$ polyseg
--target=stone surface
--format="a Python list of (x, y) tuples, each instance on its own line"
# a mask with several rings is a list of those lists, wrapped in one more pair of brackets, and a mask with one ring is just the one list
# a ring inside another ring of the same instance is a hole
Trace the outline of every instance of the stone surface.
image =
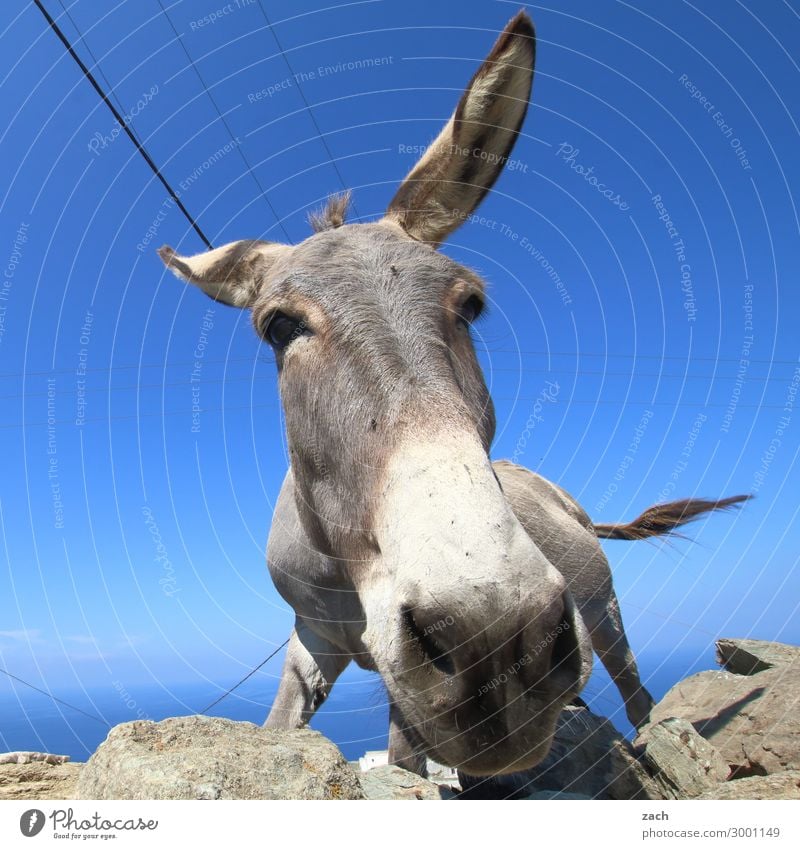
[(551, 751), (542, 763), (527, 771), (489, 779), (475, 778), (460, 775), (465, 798), (529, 798), (542, 791), (555, 791), (561, 794), (574, 794), (595, 799), (663, 799), (664, 794), (634, 753), (631, 746), (607, 719), (594, 715), (585, 707), (570, 706), (563, 711), (560, 717)]
[(160, 722), (136, 721), (116, 726), (81, 770), (75, 798), (85, 799), (364, 799), (358, 780), (338, 749), (319, 733), (308, 729), (280, 731), (267, 729), (250, 723), (200, 716), (170, 718)]
[(792, 770), (765, 776), (756, 776), (728, 781), (695, 798), (701, 799), (742, 800), (800, 799), (800, 771)]
[[(485, 779), (461, 776), (464, 797), (542, 800), (573, 799), (798, 799), (800, 790), (800, 648), (776, 643), (726, 639), (718, 641), (718, 656), (724, 670), (698, 673), (678, 683), (652, 711), (651, 719), (632, 747), (607, 720), (591, 713), (585, 706), (571, 706), (562, 712), (551, 751), (542, 764), (523, 773)], [(0, 753), (0, 799), (441, 799), (453, 796), (450, 788), (388, 765), (358, 776), (330, 741), (311, 730), (276, 731), (241, 722), (192, 715), (158, 722), (136, 721), (115, 727), (87, 764), (64, 763), (67, 757), (35, 752)]]
[(69, 761), (71, 757), (64, 755), (57, 755), (48, 753), (24, 751), (17, 751), (15, 752), (0, 753), (0, 765), (7, 764), (28, 764), (34, 762), (42, 762), (50, 764), (62, 764)]
[(717, 663), (728, 671), (742, 675), (749, 675), (778, 666), (784, 666), (800, 661), (800, 647), (781, 643), (743, 639), (733, 639), (725, 638), (716, 641), (717, 653)]
[(0, 800), (25, 799), (36, 800), (74, 799), (78, 777), (83, 764), (77, 763), (61, 763), (53, 764), (40, 760), (24, 763), (7, 763), (0, 766)]
[(737, 775), (767, 774), (788, 769), (800, 769), (800, 664), (794, 663), (743, 676), (724, 671), (701, 672), (686, 679), (671, 689), (652, 711), (650, 724), (643, 729), (636, 741), (637, 745), (646, 745), (655, 724), (670, 717), (687, 719), (703, 737), (713, 744)]
[(713, 746), (696, 732), (692, 725), (684, 719), (670, 718), (658, 723), (652, 727), (645, 753), (645, 757), (665, 798), (680, 799), (696, 797), (710, 790), (719, 783), (726, 780), (730, 772), (727, 762)]
[(453, 797), (454, 793), (448, 787), (443, 787), (397, 766), (389, 765), (372, 768), (364, 773), (360, 773), (358, 777), (365, 797), (372, 800), (439, 800)]

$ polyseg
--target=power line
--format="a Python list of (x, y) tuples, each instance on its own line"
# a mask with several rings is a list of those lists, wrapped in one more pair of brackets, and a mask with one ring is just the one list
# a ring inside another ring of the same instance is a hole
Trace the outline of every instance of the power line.
[(53, 31), (65, 47), (92, 86), (135, 146), (138, 151), (174, 201), (208, 249), (212, 249), (213, 245), (190, 214), (176, 193), (161, 172), (146, 150), (136, 137), (123, 117), (101, 87), (91, 72), (76, 53), (70, 42), (46, 9), (40, 0), (33, 0), (40, 10)]
[[(114, 88), (106, 76), (92, 50), (87, 39), (81, 32), (74, 19), (64, 4), (63, 0), (59, 0), (59, 4), (62, 9), (64, 14), (71, 23), (78, 36), (78, 40), (83, 42), (86, 49), (94, 64), (94, 68), (103, 80), (109, 93), (109, 96), (114, 98), (118, 107), (123, 110), (119, 97), (114, 92)], [(134, 128), (131, 125), (131, 131), (136, 135)]]
[[(165, 8), (160, 0), (158, 0), (162, 13), (168, 22), (190, 64), (219, 117), (226, 129), (232, 140), (236, 140), (227, 121), (210, 92), (203, 78), (195, 64)], [(291, 240), (281, 219), (268, 197), (266, 191), (249, 162), (241, 146), (237, 143), (236, 147), (248, 171), (253, 178), (287, 241), (291, 244)]]
[[(261, 409), (276, 410), (276, 404), (254, 404), (243, 406), (210, 407), (197, 410), (192, 408), (126, 415), (82, 419), (83, 425), (96, 424), (105, 424), (116, 421), (134, 421), (151, 418), (164, 418), (194, 414), (249, 412)], [(676, 401), (660, 401), (645, 399), (594, 399), (571, 399), (563, 405), (567, 407), (578, 406), (650, 407), (718, 409), (728, 409), (731, 403), (707, 403), (702, 401), (694, 402), (684, 400)], [(74, 425), (74, 419), (55, 421), (30, 421), (0, 424), (0, 430), (14, 429), (26, 427), (53, 427)], [(535, 403), (541, 399), (533, 396), (493, 396), (493, 402)], [(740, 404), (736, 404), (736, 409), (765, 410), (785, 410), (785, 404)]]
[[(558, 356), (584, 358), (582, 357), (632, 359), (647, 359), (686, 362), (688, 366), (691, 362), (740, 363), (740, 358), (732, 358), (692, 357), (689, 361), (684, 357), (622, 353), (562, 351), (522, 351), (515, 349), (495, 349), (491, 351), (482, 350), (477, 353), (504, 354), (550, 357)], [(87, 367), (86, 372), (99, 373), (146, 369), (162, 369), (194, 366), (195, 360), (144, 364), (122, 364), (100, 367)], [(57, 369), (16, 372), (0, 372), (0, 379), (8, 379), (31, 376), (42, 376), (74, 373), (74, 368)], [(750, 364), (773, 366), (778, 365), (800, 365), (800, 360), (780, 359), (747, 359)], [(240, 362), (254, 363), (254, 357), (232, 357), (224, 359), (204, 359), (203, 364), (224, 364)], [(644, 374), (640, 376), (677, 377), (680, 375), (664, 374)], [(512, 371), (539, 371), (522, 367)], [(612, 373), (616, 376), (624, 373)], [(577, 371), (578, 374), (589, 373)], [(747, 379), (751, 379), (748, 371)], [(693, 377), (687, 372), (688, 377)]]
[(282, 649), (288, 644), (290, 638), (288, 638), (263, 661), (221, 696), (199, 712), (204, 715), (211, 709), (233, 692), (260, 669)]
[[(670, 361), (674, 360), (686, 362), (688, 364), (694, 362), (719, 362), (738, 363), (742, 362), (742, 357), (716, 357), (692, 355), (688, 356), (657, 354), (650, 354), (623, 352), (590, 352), (578, 350), (572, 351), (532, 350), (510, 349), (497, 348), (493, 349), (486, 347), (479, 352), (488, 354), (499, 353), (511, 353), (525, 355), (550, 356), (588, 357), (646, 359)], [(755, 359), (747, 357), (747, 362), (765, 364), (783, 364), (800, 365), (800, 357), (796, 359)]]
[[(578, 377), (597, 376), (608, 377), (673, 379), (677, 380), (694, 379), (713, 380), (717, 382), (736, 380), (736, 375), (704, 375), (582, 371), (564, 373), (547, 369), (537, 369), (523, 368), (519, 369), (495, 368), (492, 373), (511, 373), (542, 374), (554, 377)], [(73, 396), (80, 392), (84, 394), (93, 393), (112, 393), (139, 390), (188, 387), (190, 383), (189, 378), (181, 381), (150, 383), (139, 383), (116, 386), (110, 385), (67, 389), (53, 392), (57, 396)], [(233, 377), (201, 378), (202, 385), (273, 382), (275, 375), (247, 375)], [(742, 382), (759, 384), (785, 382), (787, 378), (778, 375), (764, 376), (748, 375)], [(0, 401), (50, 397), (52, 390), (45, 392), (21, 393), (10, 395), (0, 395)]]
[(109, 723), (95, 715), (89, 713), (82, 709), (63, 700), (11, 673), (0, 666), (0, 672), (12, 679), (38, 692), (47, 696), (54, 701), (80, 713), (87, 717), (108, 727), (110, 727)]
[[(304, 104), (310, 119), (324, 147), (328, 157), (337, 175), (343, 190), (348, 192), (348, 187), (339, 168), (326, 139), (319, 126), (313, 112), (294, 71), (263, 5), (262, 0), (258, 0), (260, 9), (287, 68), (295, 82), (296, 87)], [(356, 216), (360, 219), (355, 202), (351, 200), (351, 205)]]

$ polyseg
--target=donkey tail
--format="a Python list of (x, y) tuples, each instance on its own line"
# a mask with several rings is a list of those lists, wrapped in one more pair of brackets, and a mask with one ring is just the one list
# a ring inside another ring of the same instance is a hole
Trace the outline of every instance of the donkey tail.
[(676, 528), (695, 520), (707, 513), (718, 510), (727, 510), (733, 508), (750, 499), (752, 495), (739, 495), (717, 500), (697, 499), (684, 499), (655, 505), (649, 508), (630, 523), (593, 524), (597, 538), (635, 541), (661, 535), (677, 534)]

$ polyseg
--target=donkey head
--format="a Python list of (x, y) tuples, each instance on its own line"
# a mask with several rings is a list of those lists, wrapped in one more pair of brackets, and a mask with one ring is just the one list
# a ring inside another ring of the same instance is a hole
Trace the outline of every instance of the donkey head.
[(419, 746), (438, 760), (477, 775), (526, 768), (547, 753), (559, 710), (581, 690), (591, 661), (588, 640), (562, 578), (529, 539), (505, 499), (488, 457), (495, 426), (493, 408), (473, 347), (469, 326), (484, 307), (484, 285), (478, 275), (436, 251), (439, 244), (473, 211), (501, 173), (525, 116), (533, 75), (535, 35), (529, 17), (521, 12), (510, 22), (468, 86), (449, 122), (402, 184), (381, 221), (367, 224), (343, 224), (345, 198), (335, 198), (315, 223), (316, 233), (295, 247), (259, 241), (236, 242), (194, 257), (182, 257), (165, 247), (159, 253), (169, 268), (219, 301), (251, 310), (255, 328), (276, 352), (297, 509), (307, 539), (342, 572), (342, 585), (356, 590), (364, 616), (357, 635)]

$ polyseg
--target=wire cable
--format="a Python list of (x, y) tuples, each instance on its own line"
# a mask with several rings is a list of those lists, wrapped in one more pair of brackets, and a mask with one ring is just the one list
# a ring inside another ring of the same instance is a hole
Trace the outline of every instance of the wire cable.
[(0, 672), (6, 675), (10, 678), (50, 698), (54, 701), (82, 714), (87, 717), (110, 728), (110, 723), (94, 715), (87, 712), (82, 709), (63, 700), (11, 673), (0, 666)]
[[(583, 358), (587, 357), (637, 359), (648, 359), (686, 362), (741, 363), (741, 358), (731, 358), (693, 357), (687, 362), (686, 357), (598, 352), (519, 351), (512, 349), (495, 349), (491, 351), (481, 349), (476, 352), (483, 355), (508, 353), (506, 354), (552, 357), (559, 356)], [(193, 367), (196, 360), (141, 364), (135, 363), (114, 365), (102, 367), (87, 367), (86, 372), (99, 373), (146, 369), (163, 369), (177, 367)], [(0, 380), (5, 379), (75, 373), (74, 367), (65, 369), (31, 370), (20, 372), (0, 372)], [(776, 359), (771, 360), (763, 359), (747, 359), (751, 365), (785, 365), (800, 366), (800, 359)], [(226, 364), (238, 362), (253, 363), (255, 357), (230, 357), (223, 359), (204, 359), (205, 364)], [(495, 371), (526, 371), (560, 373), (557, 369), (530, 369), (523, 367), (511, 369), (494, 367)], [(685, 375), (673, 373), (642, 373), (643, 377), (668, 377), (681, 378)], [(626, 376), (628, 373), (614, 372), (586, 372), (578, 369), (577, 374), (607, 374), (611, 376)], [(687, 372), (686, 377), (724, 378), (724, 375), (693, 375)], [(780, 376), (768, 375), (758, 379), (778, 380)]]
[[(93, 69), (103, 81), (110, 97), (113, 97), (120, 111), (123, 112), (124, 108), (119, 98), (115, 93), (115, 86), (112, 85), (100, 66), (99, 62), (92, 50), (86, 37), (80, 30), (70, 12), (64, 4), (64, 0), (59, 0), (59, 4), (63, 11), (64, 16), (70, 21), (78, 37), (78, 41), (83, 43), (86, 50), (93, 62)], [(132, 125), (130, 129), (138, 137)]]
[(279, 646), (263, 661), (221, 696), (199, 712), (204, 715), (211, 709), (232, 693), (247, 680), (259, 670), (280, 651), (288, 644), (290, 638), (288, 638)]
[(106, 105), (148, 165), (167, 191), (182, 213), (187, 219), (199, 237), (208, 249), (213, 249), (213, 245), (196, 222), (143, 146), (136, 137), (123, 117), (111, 101), (88, 68), (76, 53), (72, 45), (40, 0), (33, 0), (42, 13), (51, 28), (79, 67), (86, 78)]
[[(159, 7), (170, 26), (187, 59), (195, 73), (200, 83), (232, 140), (236, 139), (227, 121), (209, 90), (203, 78), (191, 57), (183, 41), (167, 11), (160, 0), (158, 0)], [(248, 171), (253, 178), (288, 243), (293, 243), (283, 223), (283, 219), (278, 214), (268, 197), (266, 191), (249, 162), (240, 144), (236, 144), (236, 148)]]
[[(288, 70), (295, 82), (296, 87), (302, 99), (310, 119), (324, 147), (328, 157), (337, 175), (343, 191), (347, 192), (348, 188), (326, 139), (322, 132), (290, 62), (280, 42), (270, 19), (263, 5), (262, 0), (258, 0), (260, 9)], [(355, 203), (351, 198), (350, 204), (357, 218), (361, 219)]]
[[(714, 381), (717, 386), (721, 383), (741, 379), (736, 375), (703, 375), (588, 371), (580, 371), (570, 372), (545, 369), (517, 368), (494, 368), (491, 373), (530, 374), (540, 374), (562, 379), (571, 379), (576, 377), (635, 378), (684, 380), (688, 379)], [(55, 396), (68, 397), (80, 394), (119, 393), (127, 391), (141, 391), (150, 389), (185, 388), (192, 382), (188, 379), (165, 382), (137, 383), (116, 386), (108, 385), (36, 392), (27, 392), (0, 396), (0, 401), (19, 400), (34, 398), (45, 398)], [(202, 377), (202, 385), (273, 383), (274, 375), (255, 375), (251, 373), (243, 376)], [(784, 384), (788, 381), (785, 376), (773, 375), (765, 376), (749, 375), (740, 382), (754, 384)]]

